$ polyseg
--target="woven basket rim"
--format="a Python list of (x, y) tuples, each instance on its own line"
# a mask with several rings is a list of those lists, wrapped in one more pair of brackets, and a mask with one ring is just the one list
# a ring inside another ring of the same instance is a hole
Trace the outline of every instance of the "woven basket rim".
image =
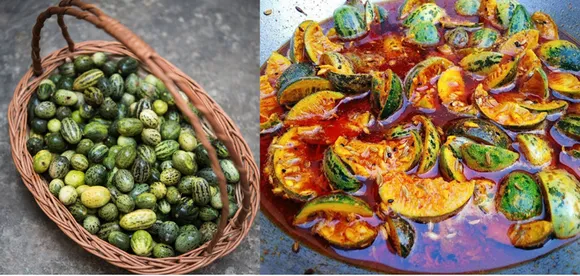
[[(163, 59), (172, 69), (174, 73), (194, 87), (195, 94), (203, 99), (205, 105), (210, 105), (212, 114), (220, 119), (228, 129), (236, 146), (236, 152), (242, 156), (244, 166), (248, 171), (248, 180), (252, 203), (247, 217), (238, 228), (234, 225), (241, 208), (237, 212), (234, 217), (230, 219), (221, 238), (211, 254), (207, 254), (206, 249), (208, 242), (194, 250), (178, 256), (160, 259), (133, 255), (119, 249), (85, 230), (72, 216), (65, 206), (54, 196), (49, 192), (47, 181), (32, 170), (32, 158), (25, 147), (28, 126), (26, 121), (28, 101), (41, 80), (45, 78), (67, 59), (82, 54), (88, 54), (96, 52), (103, 52), (114, 55), (125, 55), (140, 59), (124, 45), (116, 41), (92, 40), (75, 44), (75, 52), (70, 52), (67, 47), (56, 50), (42, 59), (42, 67), (46, 69), (43, 74), (38, 77), (34, 77), (32, 67), (27, 71), (15, 89), (13, 98), (10, 103), (8, 113), (11, 149), (14, 163), (26, 186), (43, 212), (70, 238), (89, 252), (114, 265), (136, 273), (151, 274), (166, 273), (177, 274), (186, 273), (205, 266), (217, 259), (231, 253), (248, 233), (259, 209), (259, 170), (253, 159), (253, 155), (237, 127), (221, 107), (194, 81), (168, 61)], [(241, 184), (236, 184), (236, 198), (239, 205), (242, 197)], [(141, 63), (141, 68), (148, 72), (148, 68)], [(50, 210), (57, 210), (61, 213), (53, 214)]]

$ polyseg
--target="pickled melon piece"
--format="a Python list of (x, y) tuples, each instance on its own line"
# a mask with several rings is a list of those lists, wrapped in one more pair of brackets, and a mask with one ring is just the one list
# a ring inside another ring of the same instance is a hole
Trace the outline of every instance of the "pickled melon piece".
[(307, 222), (310, 218), (321, 213), (333, 213), (347, 216), (352, 214), (364, 217), (373, 217), (373, 210), (365, 201), (359, 198), (341, 193), (334, 193), (315, 198), (306, 203), (298, 213), (295, 218), (293, 223), (296, 225)]
[(473, 73), (478, 75), (485, 76), (494, 71), (497, 66), (502, 60), (504, 55), (500, 53), (487, 51), (473, 53), (467, 56), (462, 59), (459, 64), (465, 70)]
[(489, 22), (495, 27), (501, 29), (503, 28), (499, 22), (498, 23), (498, 19), (497, 0), (481, 0), (481, 3), (479, 11), (480, 16), (484, 19)]
[(580, 99), (580, 82), (577, 77), (572, 74), (568, 73), (563, 73), (553, 72), (548, 75), (548, 79), (549, 87), (555, 91), (565, 96), (575, 99)]
[(571, 42), (563, 40), (554, 40), (542, 44), (538, 51), (538, 55), (543, 62), (552, 69), (576, 72), (580, 71), (580, 50), (577, 45), (576, 45)]
[(580, 140), (580, 115), (574, 114), (567, 114), (560, 118), (555, 125), (558, 131), (563, 134), (571, 138), (576, 140)]
[(358, 9), (350, 5), (342, 5), (335, 9), (333, 13), (334, 24), (336, 32), (339, 38), (343, 40), (354, 40), (362, 37), (366, 35), (368, 31), (364, 16)]
[(518, 61), (510, 61), (505, 63), (501, 63), (491, 72), (487, 76), (483, 83), (484, 86), (490, 89), (497, 89), (508, 86), (513, 83), (517, 75), (517, 67)]
[(276, 52), (273, 52), (266, 62), (265, 74), (268, 78), (270, 84), (275, 85), (278, 79), (285, 70), (292, 64), (290, 60), (280, 54)]
[(343, 137), (339, 137), (332, 147), (335, 154), (346, 164), (350, 167), (354, 174), (367, 178), (372, 177), (376, 170), (385, 170), (389, 167), (384, 157), (387, 155), (388, 147), (386, 141), (382, 141), (379, 143), (370, 143), (361, 141), (356, 139), (350, 140), (350, 141)]
[(320, 174), (316, 169), (310, 166), (310, 160), (305, 159), (308, 153), (308, 145), (300, 140), (301, 135), (298, 128), (291, 128), (280, 137), (274, 140), (269, 148), (271, 158), (267, 169), (266, 170), (267, 174), (271, 176), (270, 181), (274, 187), (273, 192), (276, 194), (284, 195), (292, 199), (300, 201), (306, 201), (319, 195), (320, 192), (324, 192), (328, 190), (328, 186), (326, 182), (320, 180)]
[(536, 29), (538, 29), (542, 38), (548, 40), (559, 40), (559, 35), (558, 28), (556, 24), (553, 20), (548, 14), (538, 11), (531, 15), (531, 21), (535, 24)]
[(518, 63), (517, 83), (519, 88), (519, 92), (527, 96), (532, 96), (535, 98), (543, 100), (548, 99), (550, 95), (548, 84), (548, 78), (545, 72), (542, 68), (542, 63), (533, 50), (527, 49), (520, 59)]
[(364, 8), (365, 10), (365, 18), (367, 30), (370, 30), (371, 26), (371, 24), (381, 24), (387, 21), (388, 19), (389, 12), (384, 8), (378, 5), (373, 4), (371, 1), (366, 1)]
[(260, 76), (260, 129), (261, 131), (275, 127), (281, 125), (279, 117), (284, 111), (282, 107), (279, 104), (275, 95), (274, 90), (270, 84), (267, 75)]
[(522, 134), (518, 134), (516, 138), (525, 157), (532, 165), (539, 166), (546, 164), (551, 162), (552, 158), (552, 149), (548, 142), (546, 141), (546, 137), (542, 137), (535, 134), (531, 134), (526, 133)]
[(444, 72), (439, 79), (437, 84), (438, 94), (442, 104), (449, 110), (452, 112), (460, 114), (476, 115), (478, 111), (474, 106), (468, 103), (468, 95), (465, 90), (465, 83), (459, 67), (452, 67)]
[(351, 62), (342, 54), (334, 52), (327, 52), (320, 57), (321, 69), (318, 73), (318, 75), (325, 73), (328, 79), (337, 91), (348, 93), (362, 93), (370, 90), (372, 77), (368, 74), (355, 74)]
[(550, 94), (549, 89), (549, 84), (548, 77), (545, 72), (541, 67), (536, 67), (532, 72), (530, 77), (522, 83), (519, 87), (519, 92), (528, 95), (535, 95), (541, 99), (545, 99), (549, 98)]
[(523, 5), (520, 4), (516, 7), (510, 20), (508, 31), (506, 35), (510, 36), (517, 33), (521, 31), (532, 29), (534, 28), (531, 18), (528, 12)]
[[(330, 66), (329, 70), (341, 74), (354, 74), (353, 66), (349, 60), (343, 55), (339, 53), (335, 52), (325, 52), (320, 58), (320, 67), (325, 69), (325, 65)], [(318, 73), (320, 76), (320, 71)]]
[(385, 134), (386, 139), (399, 139), (403, 138), (410, 137), (413, 131), (417, 131), (418, 127), (417, 127), (411, 123), (402, 123), (388, 129)]
[(410, 27), (408, 31), (406, 39), (410, 42), (414, 44), (426, 47), (431, 46), (438, 44), (440, 40), (440, 36), (436, 26), (430, 22), (418, 22)]
[(404, 258), (406, 258), (410, 254), (416, 239), (416, 231), (410, 223), (404, 219), (398, 216), (394, 217), (388, 216), (384, 225), (384, 226), (387, 231), (388, 235), (388, 239), (396, 254)]
[(497, 146), (507, 149), (511, 143), (511, 139), (506, 132), (496, 125), (484, 119), (472, 118), (461, 118), (449, 122), (445, 129), (445, 133), (448, 137), (451, 136), (465, 137), (484, 144)]
[(342, 161), (340, 157), (336, 155), (330, 146), (325, 152), (322, 166), (323, 172), (327, 179), (328, 179), (333, 190), (340, 190), (348, 192), (353, 192), (359, 190), (362, 184), (356, 177), (351, 170), (350, 166), (349, 166)]
[(519, 223), (511, 225), (508, 231), (508, 236), (513, 246), (526, 249), (540, 247), (546, 242), (553, 232), (553, 227), (551, 222), (543, 220), (538, 220), (520, 224)]
[(468, 202), (472, 195), (474, 190), (474, 181), (460, 182), (462, 181), (454, 181), (448, 182), (440, 177), (431, 179), (418, 177), (413, 175), (408, 175), (404, 172), (388, 171), (383, 174), (381, 178), (382, 182), (377, 181), (379, 185), (379, 194), (382, 201), (383, 209), (391, 208), (395, 212), (410, 219), (421, 222), (436, 222), (441, 221), (457, 213)]
[(496, 42), (499, 38), (500, 37), (500, 33), (496, 30), (491, 28), (483, 28), (473, 33), (470, 40), (469, 44), (472, 47), (479, 49), (483, 49), (486, 50), (491, 48)]
[(305, 53), (304, 36), (305, 29), (311, 24), (315, 22), (311, 20), (305, 20), (299, 24), (295, 31), (291, 40), (290, 39), (290, 44), (288, 54), (290, 60), (296, 63), (306, 62), (307, 58)]
[(435, 3), (435, 0), (405, 0), (405, 2), (400, 6), (399, 11), (399, 17), (398, 15), (399, 20), (402, 20), (408, 17), (415, 9), (424, 4), (429, 3)]
[(442, 176), (445, 180), (452, 181), (450, 180), (467, 181), (463, 173), (463, 165), (459, 159), (455, 156), (453, 151), (449, 145), (446, 144), (442, 146), (439, 159), (439, 164), (440, 172)]
[(448, 31), (446, 31), (444, 37), (448, 44), (449, 45), (453, 47), (458, 49), (466, 47), (469, 40), (469, 35), (466, 29), (462, 27), (458, 27)]
[(322, 54), (326, 52), (336, 52), (342, 50), (343, 46), (335, 43), (331, 41), (326, 37), (322, 31), (322, 27), (318, 23), (314, 22), (307, 26), (304, 32), (304, 43), (306, 52), (311, 61), (318, 65), (319, 59)]
[(422, 157), (423, 151), (423, 144), (421, 136), (417, 130), (412, 129), (406, 134), (400, 135), (396, 135), (393, 133), (387, 133), (386, 138), (394, 141), (388, 144), (394, 145), (390, 148), (392, 149), (391, 155), (395, 157), (397, 161), (397, 165), (396, 168), (399, 168), (404, 171), (408, 171), (414, 168), (420, 161)]
[(420, 148), (415, 141), (418, 137), (412, 136), (405, 139), (382, 141), (378, 143), (363, 142), (357, 139), (348, 140), (344, 137), (339, 137), (332, 146), (333, 153), (338, 156), (354, 175), (366, 178), (372, 178), (376, 177), (377, 172), (388, 170), (399, 170), (404, 171), (408, 170), (411, 165), (416, 164), (414, 152)]
[(519, 3), (515, 0), (496, 0), (497, 6), (497, 20), (503, 29), (507, 29), (509, 27), (510, 21)]
[(430, 119), (425, 116), (421, 115), (417, 115), (412, 118), (413, 122), (421, 123), (422, 127), (423, 139), (423, 149), (417, 172), (418, 174), (422, 174), (427, 172), (431, 170), (435, 165), (438, 157), (441, 144), (441, 139), (436, 127)]
[(423, 146), (420, 134), (416, 131), (411, 131), (411, 137), (403, 141), (399, 146), (401, 149), (397, 160), (402, 164), (401, 167), (403, 171), (408, 171), (414, 168), (420, 161), (422, 156), (423, 150)]
[(294, 105), (287, 114), (286, 119), (286, 123), (295, 123), (303, 121), (312, 120), (318, 121), (323, 120), (327, 120), (333, 117), (336, 112), (335, 108), (341, 100), (345, 97), (342, 93), (331, 91), (320, 91), (307, 96)]
[(468, 16), (472, 16), (476, 15), (480, 7), (480, 1), (478, 0), (460, 0), (456, 1), (455, 6), (454, 6), (456, 11), (459, 15)]
[(367, 111), (362, 113), (356, 112), (352, 112), (347, 115), (348, 120), (345, 125), (345, 128), (358, 133), (366, 133), (366, 134), (370, 133), (369, 128), (370, 125), (375, 119), (371, 112)]
[(289, 84), (278, 91), (278, 100), (281, 105), (290, 105), (295, 103), (307, 96), (318, 91), (325, 90), (331, 90), (333, 87), (331, 83), (327, 80), (319, 77), (305, 77), (294, 81)]
[(326, 74), (328, 79), (336, 90), (342, 92), (350, 94), (354, 94), (367, 92), (371, 89), (372, 77), (368, 74), (343, 74), (330, 71)]
[(411, 12), (411, 14), (402, 22), (403, 26), (407, 27), (411, 27), (420, 23), (425, 22), (433, 24), (437, 24), (442, 17), (446, 16), (446, 11), (434, 3), (426, 3), (421, 5)]
[(447, 137), (446, 145), (448, 145), (452, 151), (455, 156), (456, 157), (460, 159), (462, 158), (461, 151), (461, 146), (468, 143), (474, 143), (474, 141), (468, 138), (459, 136), (452, 136), (452, 135)]
[(407, 75), (404, 81), (404, 90), (408, 99), (413, 105), (413, 106), (431, 110), (436, 108), (437, 96), (436, 88), (431, 84), (431, 80), (441, 74), (453, 65), (453, 63), (445, 58), (437, 57), (431, 57), (419, 63), (412, 68)]
[(313, 231), (329, 242), (331, 244), (337, 247), (348, 249), (361, 249), (370, 246), (378, 234), (377, 229), (364, 220), (357, 220), (351, 221), (341, 220), (337, 221), (325, 220), (318, 223), (313, 227)]
[(387, 71), (381, 72), (375, 72), (371, 73), (372, 77), (371, 96), (371, 102), (374, 109), (379, 111), (378, 119), (382, 120), (388, 118), (400, 109), (403, 104), (403, 99), (402, 84), (400, 78), (389, 69)]
[(538, 173), (537, 176), (543, 188), (545, 197), (546, 209), (549, 211), (554, 230), (555, 236), (562, 239), (572, 237), (580, 233), (580, 214), (579, 210), (580, 202), (580, 182), (573, 175), (562, 169), (548, 169)]
[(452, 67), (442, 73), (439, 79), (437, 84), (438, 88), (438, 93), (442, 103), (447, 106), (454, 101), (466, 102), (468, 96), (465, 90), (465, 83), (461, 74), (461, 69), (458, 67)]
[(280, 128), (283, 124), (278, 115), (279, 114), (272, 114), (272, 115), (268, 117), (265, 121), (260, 123), (260, 131), (264, 133), (274, 131)]
[(467, 138), (450, 135), (447, 139), (446, 143), (442, 146), (439, 159), (439, 166), (440, 172), (443, 178), (448, 181), (454, 180), (465, 181), (467, 180), (463, 173), (464, 169), (463, 165), (461, 162), (461, 146), (466, 143), (473, 143), (473, 141)]
[(524, 53), (520, 59), (519, 63), (518, 64), (518, 80), (524, 81), (528, 79), (533, 73), (535, 69), (542, 66), (541, 60), (538, 57), (533, 50), (528, 49)]
[(306, 63), (297, 63), (290, 66), (284, 71), (278, 80), (277, 86), (278, 90), (277, 94), (278, 100), (281, 105), (290, 105), (315, 92), (323, 90), (332, 90), (332, 85), (328, 80), (315, 76), (316, 72), (316, 68), (312, 64)]
[(290, 65), (280, 76), (277, 83), (276, 82), (276, 87), (278, 90), (282, 90), (291, 83), (299, 79), (307, 77), (314, 77), (316, 74), (316, 67), (309, 63), (296, 63)]
[(519, 158), (519, 153), (498, 147), (473, 143), (468, 143), (461, 146), (461, 152), (464, 163), (465, 162), (466, 166), (476, 171), (485, 172), (493, 172), (502, 170), (514, 164)]
[(495, 196), (495, 188), (496, 184), (492, 181), (487, 179), (475, 179), (474, 201), (475, 205), (479, 207), (480, 210), (487, 214), (493, 213), (495, 209), (495, 204), (494, 200)]
[(522, 171), (514, 171), (507, 175), (502, 181), (498, 192), (497, 205), (497, 210), (506, 216), (510, 220), (514, 221), (519, 220), (525, 220), (540, 215), (542, 212), (542, 195), (539, 187), (533, 176), (526, 172)]
[(561, 112), (567, 109), (568, 105), (569, 104), (565, 101), (561, 100), (553, 100), (555, 101), (545, 102), (535, 103), (530, 101), (526, 101), (519, 103), (519, 105), (529, 110), (537, 112), (546, 112), (550, 114), (555, 113)]
[(511, 56), (516, 56), (521, 53), (529, 49), (534, 49), (538, 47), (539, 35), (539, 31), (534, 29), (526, 30), (514, 34), (508, 39), (500, 45), (499, 50), (500, 53)]
[(507, 102), (499, 102), (485, 91), (480, 83), (474, 94), (475, 103), (484, 116), (505, 127), (516, 129), (527, 129), (536, 127), (544, 121), (547, 116), (547, 112), (534, 113), (514, 102), (509, 101)]

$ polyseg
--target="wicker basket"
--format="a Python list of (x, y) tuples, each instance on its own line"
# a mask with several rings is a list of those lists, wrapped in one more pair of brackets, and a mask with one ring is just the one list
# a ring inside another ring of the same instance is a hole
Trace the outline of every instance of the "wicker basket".
[[(259, 172), (252, 155), (239, 130), (231, 120), (198, 84), (166, 60), (161, 57), (143, 41), (119, 22), (109, 17), (93, 5), (87, 4), (77, 0), (62, 0), (58, 7), (51, 7), (39, 15), (33, 29), (32, 48), (33, 69), (28, 70), (17, 86), (8, 111), (10, 139), (14, 162), (25, 184), (44, 213), (57, 224), (62, 231), (86, 250), (112, 264), (136, 273), (149, 274), (182, 274), (205, 266), (234, 250), (247, 234), (258, 210), (259, 195), (258, 190)], [(228, 223), (228, 205), (225, 178), (220, 168), (215, 150), (205, 135), (198, 135), (201, 143), (208, 151), (211, 161), (211, 166), (218, 176), (221, 197), (224, 204), (218, 231), (213, 240), (188, 253), (176, 257), (157, 259), (133, 255), (121, 250), (89, 233), (73, 217), (64, 205), (49, 192), (47, 181), (33, 171), (31, 156), (26, 149), (27, 131), (27, 103), (41, 81), (68, 58), (83, 54), (91, 54), (97, 52), (105, 52), (111, 55), (126, 55), (138, 59), (142, 65), (141, 69), (152, 73), (164, 82), (175, 99), (177, 107), (189, 118), (196, 133), (205, 133), (213, 135), (224, 143), (231, 154), (234, 163), (240, 173), (241, 180), (235, 191), (240, 209)], [(75, 44), (70, 37), (63, 19), (64, 15), (70, 15), (89, 22), (108, 33), (120, 42), (98, 41), (91, 41)], [(53, 15), (57, 15), (59, 25), (68, 47), (54, 52), (41, 60), (39, 47), (40, 33), (45, 21)], [(187, 107), (187, 103), (179, 96), (178, 89), (182, 90), (203, 115), (203, 122)]]

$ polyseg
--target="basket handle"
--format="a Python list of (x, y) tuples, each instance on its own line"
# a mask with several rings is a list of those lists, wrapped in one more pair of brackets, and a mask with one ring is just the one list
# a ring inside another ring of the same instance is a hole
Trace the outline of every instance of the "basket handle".
[[(121, 23), (108, 16), (95, 6), (91, 4), (87, 4), (79, 0), (62, 0), (58, 7), (50, 7), (38, 16), (37, 21), (33, 28), (32, 47), (32, 58), (34, 75), (39, 76), (43, 72), (40, 55), (40, 33), (45, 21), (53, 15), (57, 15), (62, 34), (67, 42), (69, 51), (74, 52), (74, 43), (70, 37), (63, 18), (65, 14), (90, 22), (98, 28), (103, 30), (123, 44), (130, 50), (149, 68), (152, 73), (162, 80), (172, 95), (177, 106), (189, 120), (196, 133), (201, 134), (205, 133), (199, 118), (195, 115), (177, 91), (176, 86), (183, 91), (210, 124), (217, 138), (222, 141), (232, 156), (232, 160), (240, 173), (241, 185), (243, 197), (241, 209), (238, 214), (238, 220), (234, 222), (236, 227), (245, 220), (251, 207), (250, 192), (247, 174), (241, 158), (236, 151), (230, 135), (213, 115), (213, 110), (209, 110), (186, 84), (179, 81), (177, 77), (151, 47)], [(206, 135), (198, 135), (198, 139), (207, 151), (211, 162), (211, 167), (216, 174), (220, 190), (220, 194), (223, 206), (217, 232), (207, 248), (207, 252), (211, 253), (221, 237), (226, 226), (229, 213), (229, 203), (224, 175), (219, 164), (216, 152)]]

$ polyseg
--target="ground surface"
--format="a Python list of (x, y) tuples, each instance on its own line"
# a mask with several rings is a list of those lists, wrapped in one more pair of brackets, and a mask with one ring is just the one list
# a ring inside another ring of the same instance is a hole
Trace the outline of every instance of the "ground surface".
[[(266, 274), (301, 274), (307, 272), (326, 274), (366, 274), (371, 272), (345, 264), (319, 254), (302, 245), (298, 254), (291, 251), (294, 240), (282, 232), (267, 219), (264, 215), (260, 213), (259, 220), (261, 228), (260, 240), (261, 252), (261, 263), (260, 272)], [(272, 51), (277, 49), (290, 38), (296, 27), (300, 22), (307, 19), (320, 20), (330, 17), (334, 8), (326, 8), (318, 3), (324, 3), (331, 7), (336, 7), (345, 1), (343, 0), (331, 0), (319, 1), (299, 0), (289, 1), (261, 0), (260, 27), (261, 36), (260, 49), (260, 65), (266, 60)], [(580, 255), (576, 254), (580, 249), (580, 240), (570, 245), (556, 251), (538, 260), (519, 266), (498, 272), (509, 274), (576, 274), (580, 272)], [(530, 12), (541, 10), (551, 15), (561, 29), (580, 39), (580, 8), (576, 5), (578, 0), (562, 0), (558, 1), (534, 0), (520, 0)], [(299, 6), (307, 15), (299, 14), (294, 7)], [(273, 11), (268, 17), (263, 12), (269, 9)]]
[[(258, 156), (258, 58), (258, 1), (214, 0), (114, 1), (91, 1), (139, 35), (161, 55), (201, 84), (238, 125), (254, 153)], [(21, 0), (0, 2), (0, 108), (5, 116), (0, 116), (0, 128), (4, 135), (0, 135), (0, 176), (3, 195), (0, 204), (0, 274), (118, 274), (127, 272), (115, 267), (85, 251), (62, 233), (52, 221), (45, 216), (23, 184), (12, 162), (7, 127), (6, 112), (15, 86), (31, 64), (30, 55), (31, 30), (38, 14), (56, 1)], [(256, 223), (249, 235), (233, 253), (194, 273), (208, 274), (259, 273), (259, 227)], [(66, 18), (71, 36), (76, 41), (99, 39), (111, 40), (113, 39), (91, 25), (72, 18)], [(56, 18), (51, 18), (45, 25), (42, 35), (41, 46), (43, 56), (66, 45), (56, 25)]]

